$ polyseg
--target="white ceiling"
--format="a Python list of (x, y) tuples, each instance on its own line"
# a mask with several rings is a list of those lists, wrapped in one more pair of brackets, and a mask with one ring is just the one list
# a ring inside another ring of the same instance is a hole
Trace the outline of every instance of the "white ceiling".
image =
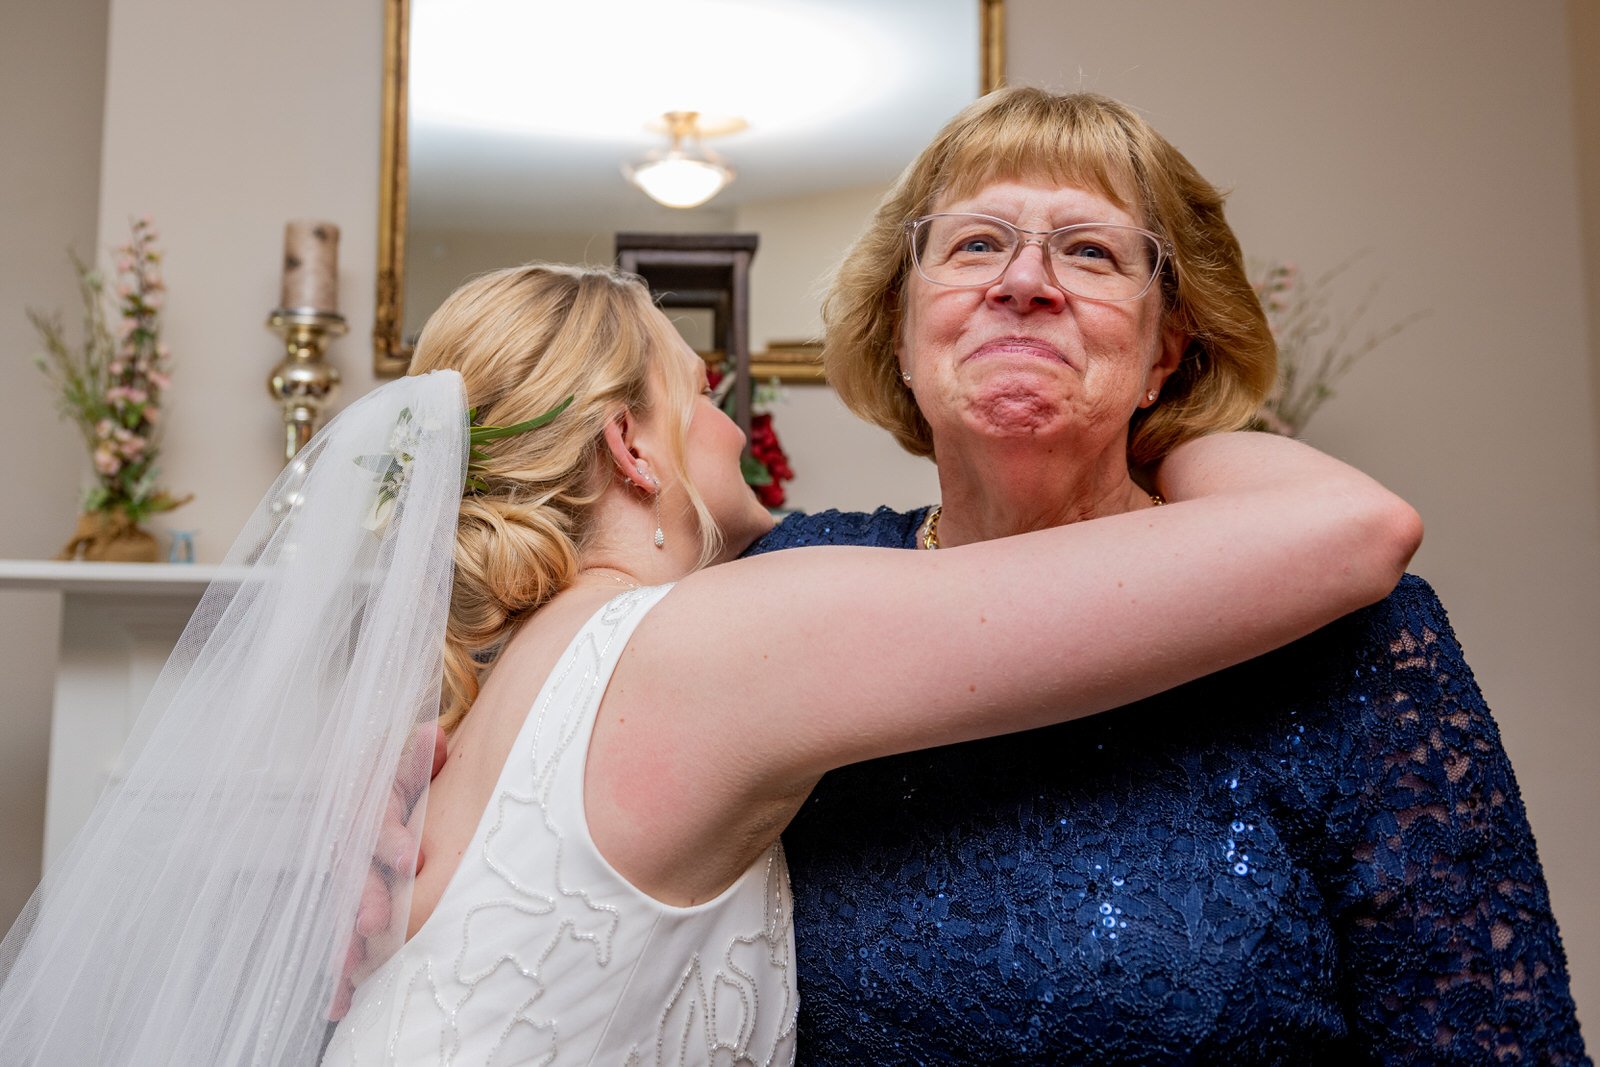
[(662, 212), (622, 177), (620, 166), (666, 144), (665, 134), (649, 129), (665, 110), (745, 118), (748, 129), (706, 141), (738, 171), (738, 179), (706, 207), (724, 212), (737, 204), (890, 181), (949, 117), (978, 95), (978, 23), (975, 0), (498, 0), (412, 0), (410, 127), (411, 227), (418, 230), (534, 231), (651, 228)]

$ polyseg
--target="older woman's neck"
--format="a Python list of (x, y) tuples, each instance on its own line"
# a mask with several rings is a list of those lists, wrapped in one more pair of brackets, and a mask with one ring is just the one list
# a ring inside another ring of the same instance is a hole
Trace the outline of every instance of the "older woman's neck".
[(1074, 464), (1067, 468), (1050, 457), (985, 457), (986, 461), (964, 463), (942, 454), (940, 461), (942, 511), (938, 526), (940, 547), (951, 547), (1130, 511), (1151, 505), (1150, 496), (1133, 481), (1120, 451), (1094, 464)]

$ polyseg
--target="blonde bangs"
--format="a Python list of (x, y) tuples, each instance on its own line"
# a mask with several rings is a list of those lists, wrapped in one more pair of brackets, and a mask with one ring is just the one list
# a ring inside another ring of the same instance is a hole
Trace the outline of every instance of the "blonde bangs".
[(1131, 163), (1132, 149), (1126, 130), (1103, 112), (1068, 108), (1033, 108), (1003, 112), (986, 128), (969, 127), (952, 138), (939, 170), (943, 177), (921, 214), (931, 212), (940, 203), (969, 197), (995, 182), (1017, 182), (1076, 187), (1099, 194), (1148, 225), (1148, 213), (1140, 195), (1142, 186)]

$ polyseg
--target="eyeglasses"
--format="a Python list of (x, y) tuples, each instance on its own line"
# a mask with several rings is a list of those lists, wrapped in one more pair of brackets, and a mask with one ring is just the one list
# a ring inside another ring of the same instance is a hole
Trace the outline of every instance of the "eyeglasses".
[(915, 219), (907, 225), (914, 265), (921, 277), (934, 284), (953, 287), (986, 287), (1000, 279), (1026, 244), (1041, 244), (1051, 279), (1059, 288), (1083, 298), (1104, 301), (1129, 301), (1144, 296), (1173, 250), (1159, 235), (1137, 227), (1107, 223), (1074, 224), (1049, 231), (1028, 231), (996, 217), (972, 213), (937, 213)]

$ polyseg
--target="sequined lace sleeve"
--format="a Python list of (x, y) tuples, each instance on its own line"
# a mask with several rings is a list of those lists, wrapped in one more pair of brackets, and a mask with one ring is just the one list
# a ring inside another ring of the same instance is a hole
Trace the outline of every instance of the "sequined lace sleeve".
[(830, 510), (810, 514), (792, 513), (746, 550), (744, 555), (751, 556), (777, 550), (818, 545), (849, 545), (875, 547), (912, 548), (914, 532), (926, 513), (926, 508), (908, 512), (898, 512), (881, 507), (872, 513)]
[(1323, 754), (1324, 795), (1316, 798), (1327, 819), (1325, 880), (1340, 941), (1351, 1036), (1384, 1063), (1587, 1063), (1570, 994), (1566, 965), (1526, 813), (1499, 734), (1435, 595), (1422, 580), (1410, 577), (1390, 599), (1366, 613), (1366, 632), (1345, 698), (1363, 727), (1343, 733), (1348, 750)]

